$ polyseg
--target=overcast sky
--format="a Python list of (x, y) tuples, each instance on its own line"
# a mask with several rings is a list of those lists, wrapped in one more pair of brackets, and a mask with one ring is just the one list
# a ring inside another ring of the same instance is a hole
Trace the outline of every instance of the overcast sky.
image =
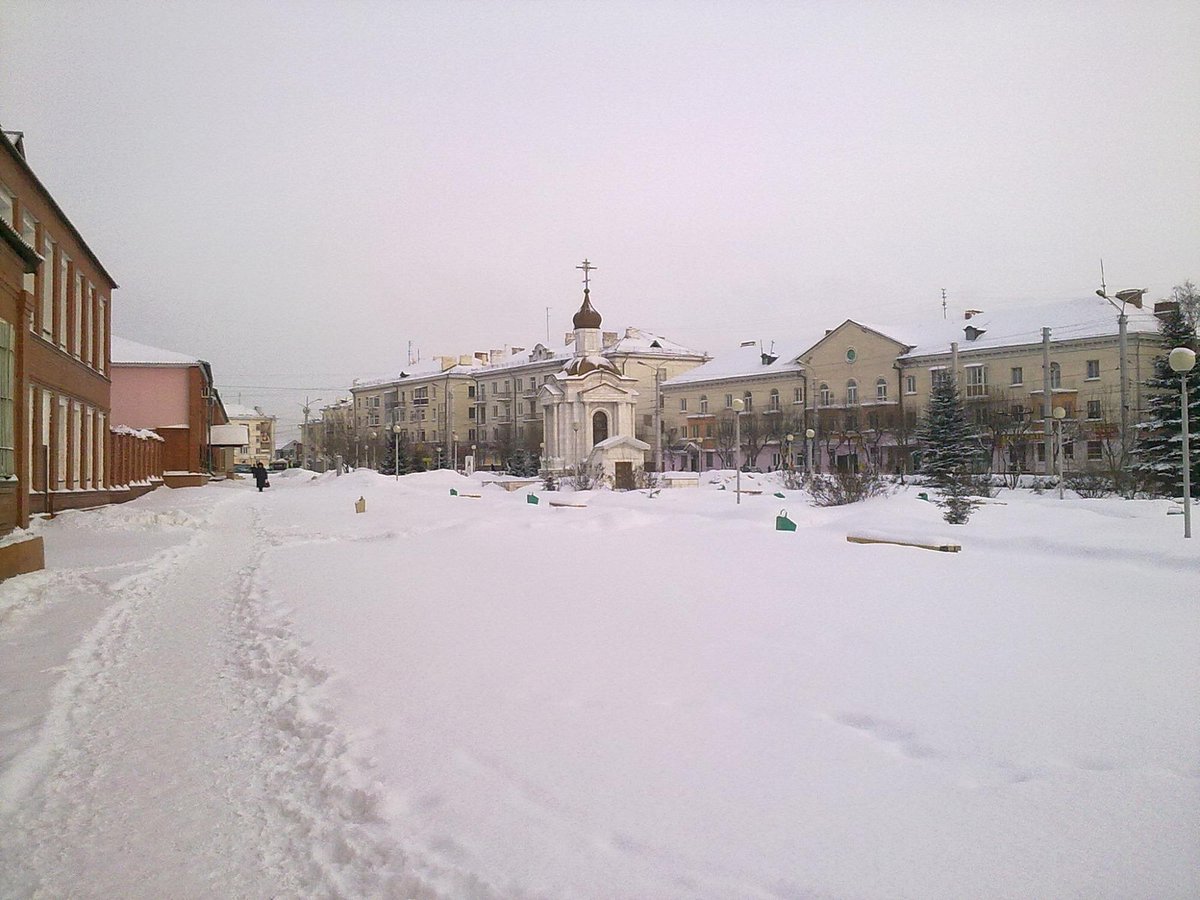
[(747, 339), (790, 341), (853, 317), (891, 321), (940, 312), (942, 287), (953, 304), (979, 307), (1086, 295), (1098, 287), (1102, 256), (1110, 288), (1148, 287), (1157, 298), (1185, 279), (1200, 280), (1200, 4), (1193, 2), (1050, 3), (446, 2), (4, 2), (0, 6), (0, 125), (24, 132), (28, 160), (115, 279), (114, 330), (124, 337), (210, 359), (224, 394), (294, 420), (303, 393), (329, 401), (354, 378), (392, 373), (405, 363), (410, 340), (423, 357), (536, 341), (562, 337), (580, 300), (579, 261), (593, 261), (593, 300), (609, 330), (636, 325), (712, 353)]

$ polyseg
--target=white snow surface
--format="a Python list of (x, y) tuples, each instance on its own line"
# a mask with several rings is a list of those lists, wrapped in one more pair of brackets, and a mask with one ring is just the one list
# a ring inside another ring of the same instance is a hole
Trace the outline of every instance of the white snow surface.
[[(364, 470), (340, 477), (290, 470), (259, 494), (247, 480), (155, 492), (126, 505), (67, 513), (33, 528), (46, 539), (47, 570), (0, 583), (0, 895), (7, 897), (910, 898), (1013, 897), (1167, 898), (1200, 896), (1200, 542), (1185, 541), (1166, 501), (1082, 500), (1007, 490), (963, 526), (948, 526), (914, 487), (855, 506), (817, 510), (767, 476), (742, 476), (763, 494), (734, 498), (731, 472), (704, 476), (700, 489), (575, 495), (587, 508), (551, 508), (537, 486), (512, 492), (446, 471), (392, 479)], [(845, 541), (848, 533), (952, 537), (960, 553)], [(796, 533), (773, 530), (781, 508), (799, 525)]]

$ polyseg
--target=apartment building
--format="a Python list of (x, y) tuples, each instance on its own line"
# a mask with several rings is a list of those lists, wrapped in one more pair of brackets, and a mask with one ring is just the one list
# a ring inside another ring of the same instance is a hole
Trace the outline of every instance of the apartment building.
[(224, 404), (229, 424), (245, 426), (249, 436), (249, 443), (239, 446), (233, 451), (233, 461), (236, 466), (251, 466), (257, 462), (269, 465), (275, 458), (275, 435), (276, 417), (265, 414), (261, 408), (231, 403)]
[[(431, 464), (461, 467), (467, 454), (474, 458), (476, 469), (502, 468), (515, 449), (540, 454), (543, 442), (543, 413), (538, 401), (538, 390), (565, 367), (575, 353), (573, 331), (559, 348), (537, 342), (531, 348), (505, 347), (458, 356), (442, 356), (409, 365), (394, 377), (353, 384), (354, 432), (362, 465), (383, 457), (383, 450), (367, 451), (398, 434)], [(631, 326), (623, 332), (603, 332), (601, 354), (633, 380), (638, 394), (637, 437), (653, 444), (655, 386), (704, 362), (708, 355)]]
[(109, 368), (111, 293), (118, 286), (27, 162), (23, 136), (14, 131), (0, 133), (0, 235), (3, 239), (3, 285), (0, 289), (0, 530), (26, 525), (33, 513), (109, 502), (110, 391)]
[[(1103, 298), (1085, 298), (1051, 305), (1002, 308), (992, 313), (964, 309), (955, 319), (884, 326), (846, 320), (797, 353), (752, 341), (664, 384), (670, 467), (697, 470), (740, 464), (763, 469), (806, 464), (811, 456), (815, 470), (870, 468), (887, 472), (910, 471), (915, 467), (916, 431), (936, 379), (955, 376), (994, 471), (1052, 472), (1046, 421), (1055, 407), (1063, 408), (1064, 454), (1069, 469), (1111, 465), (1121, 456), (1121, 362), (1118, 314)], [(1139, 421), (1144, 404), (1142, 384), (1159, 349), (1157, 323), (1151, 311), (1129, 307), (1125, 364), (1129, 422)], [(733, 398), (742, 400), (740, 447), (734, 449)]]

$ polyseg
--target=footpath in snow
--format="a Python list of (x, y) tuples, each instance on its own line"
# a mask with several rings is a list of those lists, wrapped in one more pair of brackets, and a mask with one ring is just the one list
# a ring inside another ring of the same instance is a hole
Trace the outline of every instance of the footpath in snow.
[[(1006, 491), (957, 529), (911, 490), (851, 507), (819, 510), (763, 475), (738, 506), (719, 474), (692, 490), (575, 493), (571, 508), (444, 471), (392, 479), (363, 471), (339, 478), (290, 471), (262, 495), (242, 482), (154, 494), (120, 507), (63, 515), (39, 526), (47, 540), (49, 569), (0, 584), (0, 895), (19, 897), (297, 896), (466, 898), (1189, 897), (1200, 895), (1199, 605), (1200, 551), (1183, 540), (1165, 502), (1067, 499)], [(953, 537), (960, 554), (845, 542), (849, 532), (890, 537)], [(799, 524), (796, 533), (772, 529), (781, 507)]]

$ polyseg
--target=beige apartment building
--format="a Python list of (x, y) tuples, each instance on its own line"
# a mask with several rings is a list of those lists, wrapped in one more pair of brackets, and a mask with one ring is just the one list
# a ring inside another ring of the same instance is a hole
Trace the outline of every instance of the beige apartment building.
[[(1047, 416), (1061, 407), (1065, 468), (1098, 468), (1119, 464), (1121, 453), (1121, 361), (1117, 312), (1104, 299), (1086, 299), (1041, 307), (1002, 309), (993, 314), (967, 309), (956, 320), (883, 327), (848, 319), (796, 353), (751, 341), (664, 384), (668, 468), (699, 470), (743, 465), (764, 469), (812, 464), (816, 470), (869, 468), (887, 472), (912, 471), (917, 447), (915, 433), (936, 379), (955, 374), (993, 471), (1052, 472), (1054, 459), (1047, 463)], [(1126, 386), (1130, 423), (1137, 423), (1144, 407), (1142, 383), (1150, 373), (1153, 357), (1159, 352), (1157, 322), (1151, 312), (1127, 307)], [(738, 449), (734, 448), (733, 399), (743, 400)], [(1048, 383), (1051, 403), (1044, 403)]]
[(244, 466), (260, 462), (268, 466), (275, 458), (275, 417), (266, 414), (258, 407), (227, 403), (225, 407), (230, 424), (247, 426), (251, 443), (234, 449), (234, 464)]
[[(386, 457), (386, 441), (400, 439), (429, 465), (463, 468), (469, 455), (478, 469), (500, 469), (516, 449), (540, 455), (543, 443), (542, 411), (537, 399), (539, 388), (563, 369), (574, 353), (572, 340), (559, 348), (536, 343), (531, 349), (508, 347), (459, 356), (442, 356), (408, 365), (392, 378), (356, 383), (351, 387), (355, 437), (360, 464), (375, 467)], [(602, 354), (635, 381), (638, 398), (636, 410), (638, 437), (653, 445), (656, 386), (702, 363), (708, 356), (632, 326), (622, 332), (604, 332)]]

